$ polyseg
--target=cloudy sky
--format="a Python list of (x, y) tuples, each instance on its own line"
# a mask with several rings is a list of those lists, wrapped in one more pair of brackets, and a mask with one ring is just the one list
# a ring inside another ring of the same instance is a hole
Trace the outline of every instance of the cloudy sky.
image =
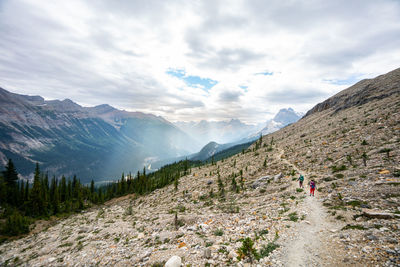
[(163, 116), (171, 121), (184, 120), (222, 120), (237, 118), (249, 123), (264, 122), (281, 108), (291, 107), (298, 111), (305, 111), (326, 98), (364, 78), (370, 78), (400, 67), (400, 1), (394, 0), (277, 1), (255, 0), (231, 1), (200, 1), (150, 0), (134, 1), (86, 0), (50, 1), (28, 0), (0, 0), (0, 86), (13, 92), (34, 95), (40, 95), (48, 99), (60, 99), (69, 98), (82, 105), (91, 106), (106, 103), (122, 109), (145, 112)]

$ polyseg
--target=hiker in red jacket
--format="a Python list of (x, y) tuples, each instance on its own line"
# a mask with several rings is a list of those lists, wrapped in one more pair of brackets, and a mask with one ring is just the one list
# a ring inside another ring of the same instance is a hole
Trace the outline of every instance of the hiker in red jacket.
[(311, 195), (314, 196), (314, 192), (316, 187), (315, 181), (313, 179), (311, 180), (309, 186), (310, 184), (310, 197)]

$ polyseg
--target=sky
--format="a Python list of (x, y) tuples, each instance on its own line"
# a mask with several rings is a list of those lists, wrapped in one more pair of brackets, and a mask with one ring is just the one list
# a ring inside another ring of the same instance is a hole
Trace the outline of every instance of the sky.
[(0, 0), (0, 87), (16, 93), (42, 96), (47, 99), (70, 99), (84, 106), (93, 106), (106, 103), (121, 109), (144, 112), (162, 116), (171, 121), (225, 120), (237, 118), (247, 123), (261, 123), (272, 117), (279, 109), (290, 107), (303, 113), (318, 103), (364, 78), (371, 78), (400, 67), (400, 1), (396, 0), (276, 1), (257, 0), (229, 1), (144, 0), (140, 1), (96, 0), (41, 1), (37, 0)]

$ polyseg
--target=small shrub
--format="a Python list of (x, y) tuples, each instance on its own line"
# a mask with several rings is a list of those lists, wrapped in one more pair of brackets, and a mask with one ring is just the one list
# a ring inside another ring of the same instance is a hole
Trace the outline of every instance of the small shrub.
[(341, 215), (338, 215), (334, 218), (338, 220), (342, 220), (345, 218)]
[(365, 140), (364, 139), (361, 143), (361, 145), (368, 145), (368, 142)]
[(166, 262), (164, 261), (160, 262), (156, 262), (151, 265), (151, 267), (163, 267), (164, 266)]
[(294, 213), (291, 213), (287, 216), (289, 216), (289, 220), (292, 221), (297, 222), (298, 220), (297, 212), (292, 212)]
[(336, 176), (335, 177), (339, 179), (341, 179), (345, 176), (343, 174), (339, 173), (334, 175)]
[(272, 242), (269, 242), (266, 247), (264, 244), (263, 246), (260, 250), (260, 256), (261, 258), (268, 257), (270, 253), (274, 251), (275, 249), (279, 247), (280, 246)]
[(348, 168), (344, 165), (342, 165), (338, 167), (335, 165), (333, 165), (332, 167), (331, 165), (332, 173), (334, 173), (346, 170)]
[(237, 250), (238, 256), (239, 257), (237, 257), (239, 261), (246, 258), (249, 258), (250, 262), (252, 263), (254, 259), (258, 260), (260, 257), (260, 256), (257, 251), (254, 247), (254, 243), (252, 239), (248, 237), (246, 237), (242, 242), (242, 246)]
[(222, 229), (218, 229), (214, 231), (214, 235), (218, 236), (222, 236), (224, 233)]
[(268, 229), (264, 229), (260, 231), (259, 234), (261, 236), (265, 235), (269, 233)]
[(299, 193), (304, 191), (304, 189), (300, 188), (296, 188), (296, 192), (298, 192)]

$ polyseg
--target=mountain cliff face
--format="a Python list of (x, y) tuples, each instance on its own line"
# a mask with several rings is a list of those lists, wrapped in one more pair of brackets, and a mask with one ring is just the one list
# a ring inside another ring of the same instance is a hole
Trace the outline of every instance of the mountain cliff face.
[(44, 170), (56, 175), (68, 175), (77, 174), (82, 180), (99, 179), (118, 177), (122, 171), (134, 171), (143, 167), (145, 161), (151, 158), (166, 158), (184, 155), (195, 151), (200, 148), (189, 136), (164, 119), (153, 115), (136, 112), (121, 111), (107, 105), (102, 105), (94, 107), (83, 107), (68, 99), (61, 101), (57, 100), (45, 101), (41, 96), (26, 96), (11, 93), (0, 88), (0, 164), (5, 165), (7, 158), (12, 158), (21, 174), (28, 175), (33, 171), (35, 162), (39, 162)]

